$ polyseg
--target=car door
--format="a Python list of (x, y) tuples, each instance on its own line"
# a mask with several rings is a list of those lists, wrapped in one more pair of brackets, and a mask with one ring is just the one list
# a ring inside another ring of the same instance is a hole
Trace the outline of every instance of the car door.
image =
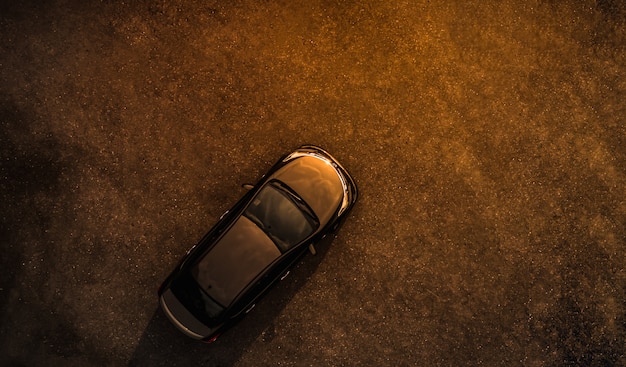
[(290, 268), (307, 249), (306, 245), (301, 245), (284, 254), (269, 267), (260, 278), (253, 283), (236, 302), (237, 304), (234, 308), (233, 318), (240, 317), (251, 311), (255, 306), (257, 301), (271, 288), (274, 283), (288, 274)]

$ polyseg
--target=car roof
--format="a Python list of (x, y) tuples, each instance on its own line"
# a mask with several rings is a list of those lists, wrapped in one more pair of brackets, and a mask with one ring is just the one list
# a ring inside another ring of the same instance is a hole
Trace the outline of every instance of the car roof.
[(204, 291), (222, 305), (228, 306), (246, 286), (280, 255), (280, 251), (271, 239), (255, 224), (244, 216), (240, 216), (227, 232), (221, 238), (191, 269), (192, 274)]
[(337, 209), (344, 195), (343, 186), (336, 170), (328, 161), (315, 156), (301, 156), (290, 162), (275, 173), (272, 177), (283, 182), (298, 194), (311, 208), (317, 216), (322, 226), (326, 223)]

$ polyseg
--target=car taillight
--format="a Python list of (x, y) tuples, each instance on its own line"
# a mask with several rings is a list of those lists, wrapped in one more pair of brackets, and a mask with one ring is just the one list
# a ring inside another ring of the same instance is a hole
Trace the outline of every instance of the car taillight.
[(222, 334), (220, 333), (219, 333), (215, 335), (209, 339), (203, 342), (206, 343), (207, 343), (207, 344), (215, 342), (219, 337)]

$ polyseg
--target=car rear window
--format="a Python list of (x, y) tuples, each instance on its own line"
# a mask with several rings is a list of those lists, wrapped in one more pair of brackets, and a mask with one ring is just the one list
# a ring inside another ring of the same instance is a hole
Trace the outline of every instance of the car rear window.
[(195, 280), (188, 273), (184, 273), (172, 282), (171, 290), (181, 303), (199, 320), (208, 326), (213, 326), (218, 322), (225, 308), (203, 291)]

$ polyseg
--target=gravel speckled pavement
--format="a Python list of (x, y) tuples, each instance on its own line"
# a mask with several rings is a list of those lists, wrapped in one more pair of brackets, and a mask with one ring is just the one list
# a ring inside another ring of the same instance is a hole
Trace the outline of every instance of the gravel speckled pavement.
[[(216, 1), (38, 1), (0, 4), (0, 236), (0, 366), (518, 366), (626, 366), (626, 5), (620, 1)], [(175, 330), (157, 307), (156, 289), (181, 256), (243, 194), (242, 183), (255, 182), (278, 157), (305, 142), (320, 145), (337, 157), (356, 179), (361, 197), (338, 237), (315, 257), (309, 256), (237, 326), (211, 345), (194, 342)]]

